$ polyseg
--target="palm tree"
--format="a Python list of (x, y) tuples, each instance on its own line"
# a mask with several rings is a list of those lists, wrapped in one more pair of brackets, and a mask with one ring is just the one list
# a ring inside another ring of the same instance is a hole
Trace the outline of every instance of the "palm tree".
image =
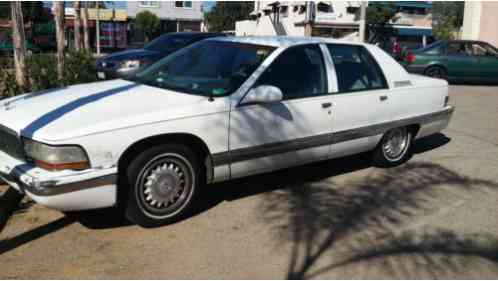
[(20, 1), (11, 1), (11, 11), (12, 33), (13, 44), (14, 54), (14, 60), (16, 81), (19, 86), (23, 89), (27, 89), (29, 81), (27, 80), (25, 58), (26, 54), (25, 35), (23, 17), (21, 3)]
[(55, 7), (55, 20), (56, 30), (57, 52), (57, 69), (58, 79), (61, 80), (64, 78), (64, 51), (65, 45), (64, 22), (64, 2), (59, 1), (54, 3)]
[(90, 41), (89, 37), (88, 20), (88, 2), (85, 1), (84, 3), (84, 7), (82, 11), (83, 28), (84, 42), (84, 46), (85, 50), (90, 51)]
[(74, 32), (75, 48), (78, 52), (81, 48), (81, 39), (80, 20), (81, 15), (80, 6), (80, 1), (74, 1), (74, 9), (75, 13), (74, 24)]

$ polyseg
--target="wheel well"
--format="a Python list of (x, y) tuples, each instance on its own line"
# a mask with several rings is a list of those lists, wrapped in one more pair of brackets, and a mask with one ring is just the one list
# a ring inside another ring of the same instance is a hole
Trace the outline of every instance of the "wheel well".
[(417, 135), (419, 130), (420, 130), (420, 125), (418, 124), (410, 124), (412, 125), (408, 125), (407, 128), (412, 134), (412, 139), (415, 139), (416, 135)]
[[(206, 181), (210, 182), (213, 175), (213, 166), (210, 152), (204, 141), (195, 135), (183, 133), (174, 133), (172, 134), (168, 134), (153, 136), (140, 140), (134, 143), (125, 150), (118, 161), (118, 185), (128, 185), (126, 173), (126, 169), (131, 162), (136, 156), (147, 148), (157, 145), (168, 143), (177, 143), (186, 145), (192, 149), (197, 156), (199, 156), (199, 160), (204, 167), (203, 172), (205, 173)], [(122, 200), (126, 192), (120, 192), (121, 195), (118, 194), (118, 202)]]
[(428, 66), (427, 66), (424, 71), (424, 75), (426, 73), (428, 69), (435, 67), (437, 67), (443, 69), (447, 74), (448, 72), (445, 66), (438, 64), (433, 64)]

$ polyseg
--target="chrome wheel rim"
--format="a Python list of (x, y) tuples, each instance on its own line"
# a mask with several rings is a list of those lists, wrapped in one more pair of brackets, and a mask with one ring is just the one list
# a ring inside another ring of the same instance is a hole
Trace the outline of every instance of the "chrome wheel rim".
[(146, 215), (152, 218), (159, 219), (170, 217), (175, 215), (183, 209), (189, 201), (193, 193), (194, 183), (194, 172), (189, 162), (185, 158), (180, 155), (172, 153), (168, 153), (157, 156), (146, 164), (139, 174), (137, 180), (135, 189), (139, 207)]
[(398, 128), (390, 130), (386, 135), (382, 146), (382, 150), (385, 157), (387, 159), (390, 161), (398, 161), (403, 158), (408, 148), (409, 144), (409, 137), (406, 128)]
[(427, 76), (438, 78), (442, 78), (443, 76), (443, 70), (442, 70), (439, 68), (432, 68), (434, 69), (430, 69), (427, 74), (429, 75)]

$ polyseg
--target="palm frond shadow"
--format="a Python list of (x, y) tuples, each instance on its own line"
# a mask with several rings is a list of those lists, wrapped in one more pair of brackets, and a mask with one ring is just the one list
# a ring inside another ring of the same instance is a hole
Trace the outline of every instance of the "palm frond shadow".
[[(444, 253), (450, 255), (473, 255), (485, 258), (497, 263), (498, 240), (487, 237), (485, 241), (494, 246), (487, 251), (473, 238), (459, 236), (449, 231), (439, 230), (421, 235), (416, 230), (398, 234), (400, 229), (412, 222), (415, 215), (421, 212), (432, 212), (442, 185), (452, 188), (467, 190), (482, 190), (498, 189), (498, 183), (462, 176), (437, 164), (421, 162), (413, 162), (397, 168), (388, 170), (379, 174), (369, 176), (363, 180), (339, 186), (333, 182), (299, 183), (284, 189), (265, 194), (261, 206), (264, 221), (276, 229), (281, 243), (291, 242), (292, 249), (287, 276), (290, 279), (303, 279), (312, 278), (340, 266), (358, 262), (375, 257), (393, 255), (401, 253), (424, 253), (426, 258), (432, 252)], [(316, 269), (318, 261), (332, 250), (342, 253), (340, 260), (329, 265)], [(451, 262), (444, 258), (446, 264), (441, 266), (451, 266)]]

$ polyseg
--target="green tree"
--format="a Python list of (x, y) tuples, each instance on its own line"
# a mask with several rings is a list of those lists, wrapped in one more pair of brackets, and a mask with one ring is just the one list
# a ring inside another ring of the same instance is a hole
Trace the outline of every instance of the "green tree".
[[(42, 20), (43, 13), (43, 2), (39, 1), (34, 1), (30, 2), (26, 1), (22, 1), (22, 8), (23, 18), (25, 23), (34, 21), (38, 21)], [(10, 19), (11, 15), (11, 8), (9, 2), (0, 2), (0, 19)]]
[(435, 1), (432, 8), (433, 20), (432, 24), (433, 26), (433, 34), (435, 38), (439, 40), (443, 40), (454, 39), (455, 32), (463, 25), (464, 2), (448, 1)]
[(137, 27), (137, 28), (143, 32), (144, 32), (146, 42), (148, 42), (153, 35), (159, 31), (160, 25), (160, 20), (156, 15), (149, 11), (145, 10), (140, 12), (136, 15), (136, 16), (134, 23)]
[(379, 43), (381, 47), (385, 47), (384, 45), (389, 43), (389, 38), (396, 35), (396, 30), (392, 27), (391, 23), (396, 20), (396, 9), (393, 3), (371, 2), (367, 8), (366, 13), (366, 18), (367, 34), (368, 42), (374, 44)]
[(235, 22), (238, 21), (248, 19), (249, 15), (254, 9), (254, 2), (236, 1), (219, 1), (221, 2), (216, 2), (216, 4), (205, 16), (206, 21), (210, 32), (218, 32), (235, 29)]
[[(26, 29), (26, 37), (31, 38), (35, 36), (35, 32), (37, 29), (37, 24), (41, 22), (45, 22), (50, 19), (43, 13), (43, 2), (39, 1), (35, 1), (29, 2), (24, 0), (21, 4), (24, 24)], [(10, 6), (9, 2), (0, 2), (0, 19), (4, 19), (9, 20), (11, 19)]]

